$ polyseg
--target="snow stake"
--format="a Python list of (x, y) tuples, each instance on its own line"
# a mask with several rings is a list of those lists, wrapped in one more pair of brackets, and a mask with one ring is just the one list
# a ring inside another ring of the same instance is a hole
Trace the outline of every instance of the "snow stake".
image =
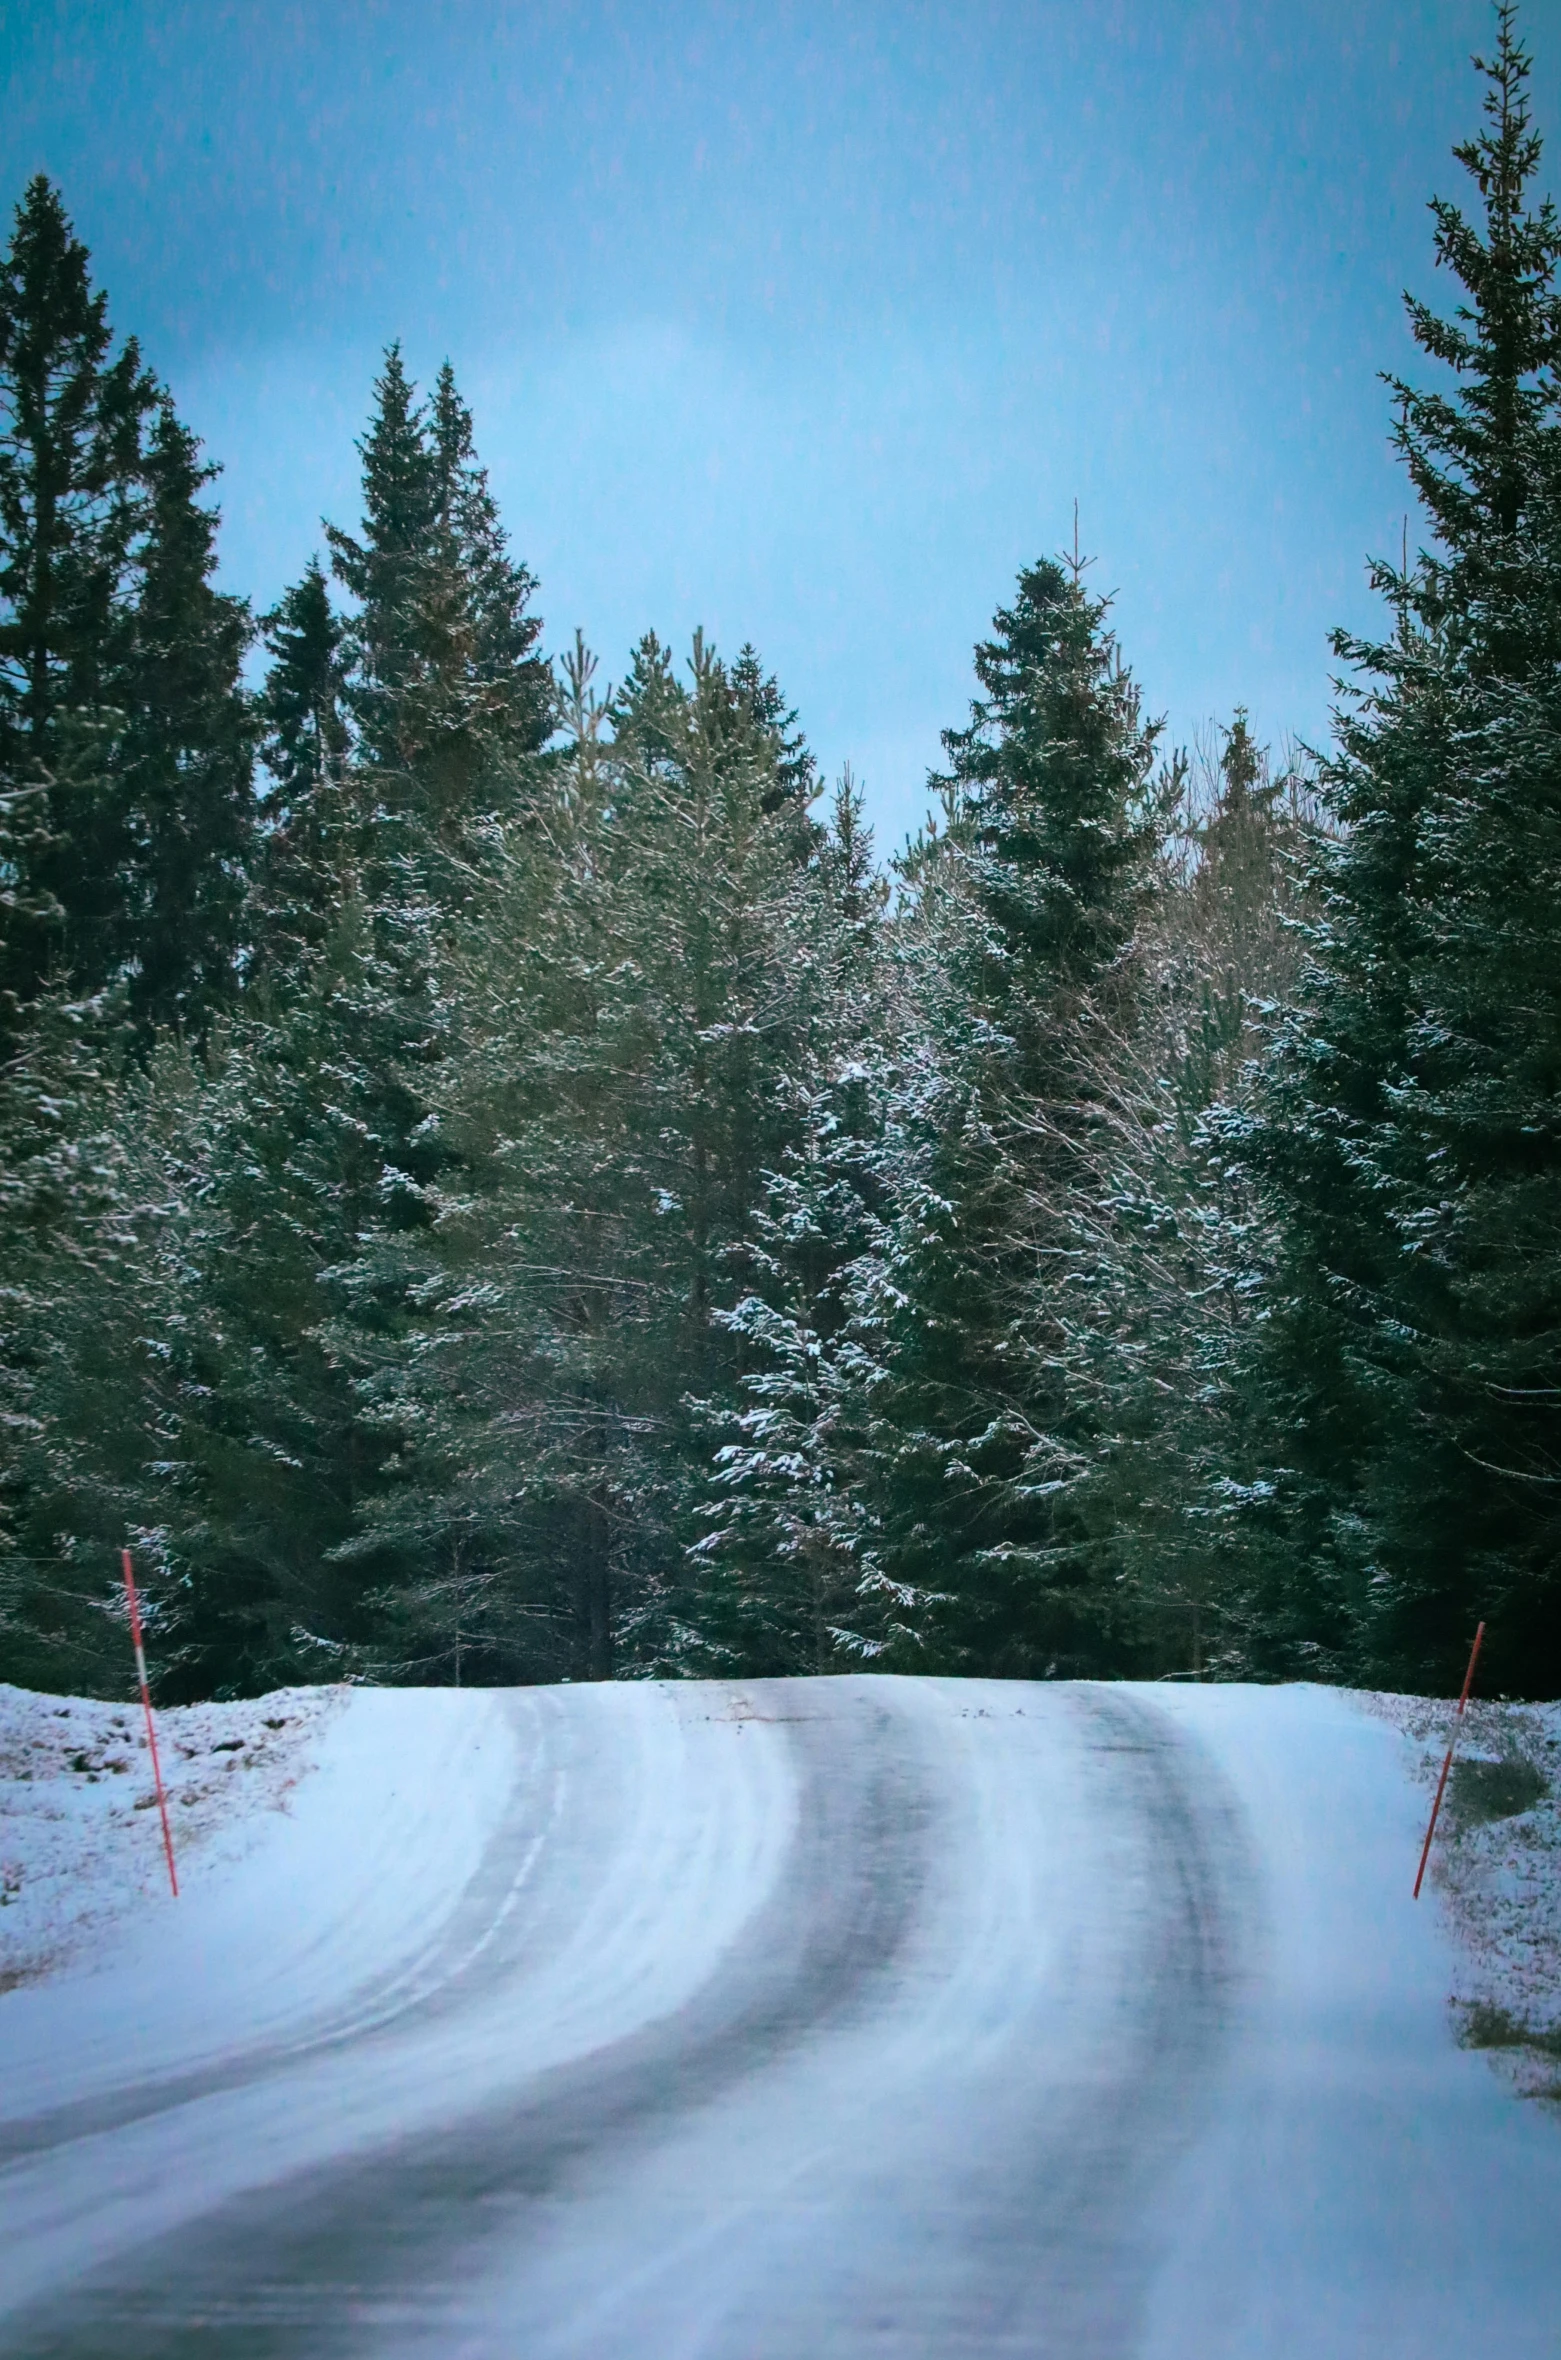
[(137, 1672), (146, 1720), (151, 1761), (172, 1893), (176, 1899), (179, 1891), (164, 1787), (162, 1782), (144, 1652), (137, 1594), (133, 1576), (131, 1553), (127, 1546), (121, 1553)]
[(1443, 1797), (1454, 1755), (1459, 1725), (1464, 1714), (1486, 1625), (1481, 1621), (1477, 1629), (1465, 1678), (1455, 1714), (1452, 1732), (1440, 1776), (1414, 1886), (1413, 1897), (1418, 1900)]

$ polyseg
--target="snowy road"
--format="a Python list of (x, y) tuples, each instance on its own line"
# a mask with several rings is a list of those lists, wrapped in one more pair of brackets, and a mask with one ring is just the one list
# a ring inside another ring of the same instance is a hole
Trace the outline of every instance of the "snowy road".
[(1448, 1965), (1433, 1912), (1408, 1901), (1419, 1809), (1392, 1732), (1323, 1690), (1158, 1689), (857, 1679), (354, 1698), (324, 1738), (322, 1764), (240, 1867), (158, 1912), (104, 1969), (0, 1999), (0, 2353), (148, 2360), (295, 2355), (736, 2360), (1021, 2354), (1107, 2360), (1421, 2360), (1432, 2351), (1553, 2356), (1561, 2345), (1561, 2126), (1513, 2100), (1447, 2030)]

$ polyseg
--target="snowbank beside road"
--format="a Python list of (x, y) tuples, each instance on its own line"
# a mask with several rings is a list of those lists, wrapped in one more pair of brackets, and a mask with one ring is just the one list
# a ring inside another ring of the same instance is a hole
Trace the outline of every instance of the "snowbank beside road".
[[(1430, 1864), (1427, 1892), (1446, 1915), (1458, 1953), (1450, 1993), (1465, 2044), (1486, 2051), (1521, 2094), (1561, 2101), (1561, 1704), (1507, 1704), (1475, 1700), (1468, 1707)], [(1451, 1704), (1384, 1694), (1364, 1701), (1403, 1734), (1406, 1772), (1420, 1787), (1427, 1817), (1454, 1721)]]
[(33, 1777), (11, 1779), (10, 1843), (30, 1835), (35, 1849), (19, 1868), (17, 1960), (56, 1966), (0, 2000), (0, 2122), (77, 2103), (95, 2091), (303, 2035), (397, 1973), (435, 1938), (465, 1895), (514, 1785), (515, 1751), (507, 1720), (491, 1696), (325, 1690), (158, 1714), (182, 1882), (179, 1900), (170, 1899), (155, 1808), (140, 1812), (132, 1775), (111, 1767), (130, 1752), (121, 1731), (132, 1716), (110, 1706), (29, 1698), (10, 1726), (27, 1740)]
[[(97, 1943), (106, 1943), (116, 1922), (167, 1895), (167, 1874), (141, 1708), (41, 1694), (0, 1685), (0, 1993), (60, 1970)], [(293, 1788), (315, 1763), (315, 1741), (342, 1700), (339, 1690), (309, 1689), (276, 1693), (258, 1701), (180, 1708), (159, 1715), (159, 1743), (177, 1854), (199, 1878), (233, 1862), (251, 1842), (254, 1814), (284, 1807)]]

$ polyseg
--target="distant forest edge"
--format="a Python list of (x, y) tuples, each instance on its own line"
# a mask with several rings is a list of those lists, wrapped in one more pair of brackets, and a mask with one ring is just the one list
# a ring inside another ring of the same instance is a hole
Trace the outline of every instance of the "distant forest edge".
[(1073, 553), (1026, 569), (974, 656), (979, 693), (932, 783), (937, 816), (883, 872), (849, 771), (826, 793), (786, 696), (755, 651), (674, 654), (648, 633), (612, 688), (584, 646), (545, 662), (532, 577), (509, 549), (450, 368), (422, 393), (390, 349), (362, 443), (362, 511), (267, 615), (216, 589), (212, 469), (133, 342), (118, 344), (56, 187), (27, 187), (0, 278), (0, 1671), (36, 1687), (123, 1694), (130, 1665), (113, 1582), (121, 1543), (137, 1550), (158, 1690), (169, 1701), (330, 1678), (477, 1682), (852, 1670), (1287, 1678), (1446, 1689), (1484, 1616), (1491, 1684), (1514, 1695), (1561, 1689), (1561, 229), (1534, 186), (1540, 158), (1513, 9), (1498, 8), (1465, 210), (1433, 203), (1435, 255), (1459, 291), (1446, 313), (1408, 303), (1433, 388), (1389, 381), (1416, 514), (1399, 561), (1376, 564), (1381, 636), (1334, 640), (1343, 675), (1331, 747), (1273, 762), (1240, 713), (1189, 758), (1147, 717), (1090, 566)]

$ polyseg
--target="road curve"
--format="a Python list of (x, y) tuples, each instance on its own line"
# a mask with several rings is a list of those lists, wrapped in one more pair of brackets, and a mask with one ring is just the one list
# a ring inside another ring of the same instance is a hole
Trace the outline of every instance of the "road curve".
[[(1196, 2159), (1227, 2141), (1273, 1949), (1264, 1865), (1236, 1785), (1187, 1712), (1143, 1689), (862, 1679), (519, 1692), (497, 1701), (515, 1745), (511, 1795), (459, 1905), (409, 1962), (290, 2027), (0, 2124), (0, 2355), (115, 2360), (403, 2360), (801, 2360), (1066, 2354), (1072, 2360), (1304, 2349), (1280, 2319), (1273, 2342), (1236, 2319), (1227, 2341), (1162, 2299), (1196, 2197)], [(1337, 2333), (1318, 2351), (1384, 2349)]]
[[(245, 2104), (287, 2082), (292, 2109), (351, 2116), (367, 2084), (426, 2086), (429, 2046), (471, 2032), (492, 2055), (491, 2088), (463, 2087), (449, 2115), (321, 2153), (48, 2290), (0, 2325), (0, 2352), (181, 2360), (187, 2354), (591, 2353), (1131, 2353), (1153, 2251), (1145, 2239), (1146, 2196), (1168, 2155), (1195, 2129), (1239, 1964), (1247, 1867), (1231, 1798), (1170, 1724), (1123, 1691), (835, 1679), (654, 1692), (668, 1739), (695, 1714), (722, 1730), (728, 1758), (761, 1742), (785, 1763), (771, 1808), (787, 1825), (770, 1887), (682, 2003), (607, 2044), (541, 2063), (526, 2006), (539, 1946), (569, 1913), (612, 1907), (610, 1815), (626, 1770), (655, 1781), (640, 1697), (607, 1690), (510, 1699), (527, 1767), (456, 1924), (403, 1988), (357, 1998), (348, 2019), (8, 2126), (4, 2145), (37, 2176), (142, 2137), (145, 2168), (196, 2175), (226, 2109), (240, 2138)], [(643, 1906), (634, 1864), (617, 1863), (625, 1909)], [(548, 1804), (564, 1770), (571, 1808)]]

